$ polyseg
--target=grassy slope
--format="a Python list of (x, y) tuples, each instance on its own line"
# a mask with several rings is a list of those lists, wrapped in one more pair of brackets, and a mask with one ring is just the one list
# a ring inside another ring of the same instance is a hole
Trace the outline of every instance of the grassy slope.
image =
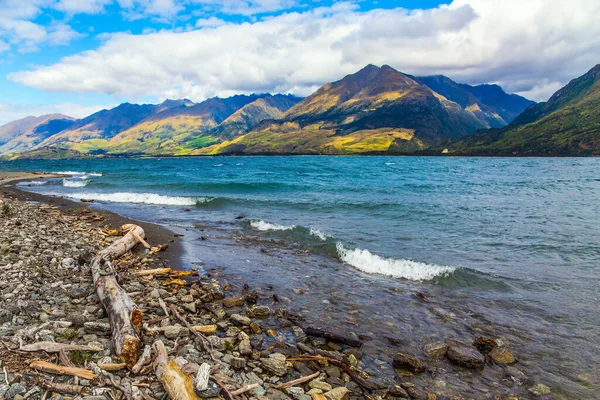
[(552, 96), (548, 102), (531, 106), (506, 128), (479, 133), (449, 145), (450, 154), (514, 155), (600, 155), (600, 64), (582, 76), (574, 80)]
[(472, 113), (464, 110), (457, 104), (448, 100), (411, 78), (387, 66), (381, 68), (370, 66), (339, 81), (324, 85), (315, 93), (293, 107), (278, 121), (266, 121), (242, 137), (205, 149), (195, 151), (191, 154), (248, 153), (254, 154), (277, 153), (324, 154), (345, 154), (383, 152), (410, 152), (418, 150), (441, 138), (458, 138), (486, 126)]

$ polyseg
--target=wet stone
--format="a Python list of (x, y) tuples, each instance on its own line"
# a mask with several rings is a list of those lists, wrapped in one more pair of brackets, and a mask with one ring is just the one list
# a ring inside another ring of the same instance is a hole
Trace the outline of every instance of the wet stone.
[(449, 346), (444, 342), (436, 342), (432, 343), (429, 343), (424, 346), (423, 351), (429, 358), (434, 359), (443, 359), (445, 356)]
[(507, 350), (505, 348), (495, 347), (489, 354), (490, 358), (497, 364), (512, 364), (516, 362), (516, 358)]
[(455, 363), (466, 368), (477, 369), (483, 368), (485, 363), (485, 359), (481, 353), (476, 349), (472, 347), (461, 345), (454, 345), (449, 347), (446, 356)]
[(413, 356), (408, 355), (403, 353), (398, 353), (394, 356), (393, 363), (394, 368), (398, 368), (407, 370), (414, 373), (420, 373), (425, 371), (425, 366), (420, 360)]

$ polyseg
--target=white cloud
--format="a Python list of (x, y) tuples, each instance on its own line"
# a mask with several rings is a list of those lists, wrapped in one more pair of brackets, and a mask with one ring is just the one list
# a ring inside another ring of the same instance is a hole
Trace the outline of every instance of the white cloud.
[[(26, 1), (12, 0), (5, 0), (0, 2), (0, 39), (4, 39), (3, 43), (15, 46), (19, 52), (24, 53), (38, 50), (40, 45), (47, 43), (51, 45), (63, 45), (78, 37), (82, 36), (66, 24), (57, 22), (52, 22), (45, 26), (31, 21), (41, 14), (44, 8), (54, 5), (54, 0), (30, 0)], [(62, 4), (58, 3), (57, 7)]]
[(193, 4), (203, 5), (205, 12), (218, 12), (227, 14), (246, 15), (246, 16), (258, 14), (274, 12), (291, 8), (297, 4), (297, 0), (214, 0), (187, 0)]
[(95, 14), (100, 13), (104, 11), (106, 5), (111, 4), (114, 0), (59, 0), (57, 4), (53, 7), (57, 10), (70, 15), (78, 14), (82, 13), (87, 14)]
[(57, 113), (62, 114), (76, 118), (82, 118), (94, 113), (102, 109), (106, 109), (113, 108), (116, 104), (99, 105), (89, 106), (73, 103), (43, 104), (18, 105), (0, 102), (0, 126), (12, 121), (24, 118), (28, 116), (38, 116)]
[[(500, 3), (493, 0), (455, 0), (451, 5), (429, 10), (408, 11), (403, 9), (360, 11), (352, 3), (339, 3), (331, 8), (322, 8), (300, 13), (289, 13), (256, 21), (207, 27), (187, 32), (161, 31), (142, 35), (114, 34), (96, 49), (65, 58), (56, 64), (11, 74), (9, 79), (32, 87), (50, 91), (89, 92), (136, 98), (146, 96), (189, 98), (198, 101), (208, 97), (243, 92), (292, 92), (306, 95), (317, 86), (354, 72), (369, 63), (386, 64), (412, 74), (443, 73), (459, 81), (471, 83), (498, 83), (508, 90), (533, 95), (535, 100), (545, 99), (558, 87), (584, 72), (598, 62), (597, 56), (600, 52), (600, 26), (596, 18), (600, 13), (600, 1), (574, 0), (567, 3), (561, 0), (505, 0)], [(262, 1), (263, 7), (281, 5), (284, 1)], [(223, 8), (226, 1), (201, 1)], [(134, 0), (119, 0), (126, 6), (125, 1), (135, 6)]]

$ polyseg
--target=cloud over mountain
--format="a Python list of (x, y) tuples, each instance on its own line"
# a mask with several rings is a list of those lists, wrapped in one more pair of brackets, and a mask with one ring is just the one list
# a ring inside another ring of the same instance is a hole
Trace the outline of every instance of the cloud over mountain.
[[(226, 96), (241, 92), (289, 92), (302, 95), (308, 94), (321, 84), (353, 71), (368, 63), (387, 64), (412, 74), (425, 75), (440, 73), (468, 83), (496, 82), (508, 89), (542, 101), (571, 77), (580, 74), (596, 63), (600, 48), (600, 26), (595, 19), (600, 13), (600, 2), (573, 0), (568, 3), (560, 0), (505, 0), (501, 2), (489, 0), (455, 0), (451, 4), (428, 10), (382, 9), (363, 12), (353, 3), (338, 3), (333, 6), (260, 18), (255, 22), (214, 24), (198, 23), (200, 29), (179, 31), (166, 30), (140, 35), (122, 33), (109, 36), (98, 48), (63, 58), (58, 63), (9, 74), (9, 80), (47, 91), (98, 93), (135, 98), (154, 96), (161, 98), (188, 98), (197, 101), (217, 95)], [(255, 2), (229, 2), (194, 0), (199, 4), (224, 10), (237, 4), (237, 13), (246, 5), (267, 9), (286, 6), (282, 0)]]

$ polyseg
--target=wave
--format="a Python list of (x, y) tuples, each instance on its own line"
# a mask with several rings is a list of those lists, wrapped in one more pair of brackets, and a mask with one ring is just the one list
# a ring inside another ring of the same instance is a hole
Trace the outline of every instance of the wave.
[(260, 220), (258, 221), (251, 221), (250, 224), (252, 227), (261, 231), (285, 231), (294, 229), (297, 226), (293, 225), (287, 226), (275, 224)]
[(87, 177), (81, 179), (85, 179), (88, 177), (92, 176), (93, 177), (100, 177), (104, 175), (102, 173), (90, 172), (70, 171), (56, 171), (51, 173), (56, 174), (58, 174), (71, 175), (78, 178), (82, 176), (86, 176)]
[[(150, 204), (155, 205), (191, 206), (193, 206), (212, 201), (212, 198), (202, 197), (165, 196), (154, 193), (137, 193), (127, 192), (105, 193), (92, 193), (80, 192), (82, 193), (70, 194), (65, 195), (69, 197), (78, 199), (82, 198), (92, 200), (111, 202), (122, 203)], [(58, 194), (62, 196), (66, 194)]]
[(16, 184), (19, 186), (39, 186), (44, 185), (48, 183), (48, 181), (39, 180), (37, 181), (19, 182)]
[(371, 253), (367, 250), (358, 249), (350, 250), (345, 248), (339, 241), (336, 246), (339, 257), (344, 262), (362, 271), (367, 273), (384, 275), (412, 280), (430, 280), (439, 276), (446, 276), (454, 272), (456, 268), (425, 263), (402, 259), (384, 258)]
[(71, 187), (75, 188), (84, 187), (90, 182), (87, 180), (76, 180), (78, 181), (73, 180), (63, 179), (62, 182), (63, 186), (66, 187)]
[(328, 237), (331, 237), (325, 233), (324, 233), (319, 230), (314, 228), (310, 228), (309, 232), (312, 236), (316, 237), (322, 241), (326, 241)]

